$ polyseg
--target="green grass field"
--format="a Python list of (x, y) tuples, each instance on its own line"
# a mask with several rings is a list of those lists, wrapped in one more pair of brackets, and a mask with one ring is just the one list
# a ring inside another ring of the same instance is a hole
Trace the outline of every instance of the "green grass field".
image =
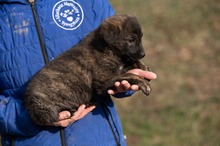
[(216, 0), (184, 0), (180, 1), (174, 0), (110, 0), (117, 13), (124, 13), (134, 15), (138, 17), (142, 25), (144, 34), (143, 41), (147, 56), (143, 61), (158, 75), (158, 79), (151, 82), (153, 90), (150, 96), (146, 97), (140, 92), (135, 93), (133, 96), (125, 99), (115, 99), (116, 105), (123, 123), (123, 127), (127, 138), (128, 146), (220, 146), (220, 74), (220, 1)]

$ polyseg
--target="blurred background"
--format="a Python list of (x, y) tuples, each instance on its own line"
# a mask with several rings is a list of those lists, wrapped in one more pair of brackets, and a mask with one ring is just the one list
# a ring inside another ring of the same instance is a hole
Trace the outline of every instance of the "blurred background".
[(220, 146), (220, 52), (220, 0), (124, 0), (110, 0), (117, 13), (122, 13), (131, 14), (137, 16), (142, 25), (144, 35), (143, 38), (143, 44), (147, 54), (143, 62), (159, 75), (157, 79), (151, 82), (152, 92), (149, 97), (144, 96), (141, 92), (137, 92), (131, 97), (123, 99), (114, 99), (122, 121), (125, 134), (126, 134), (128, 146)]

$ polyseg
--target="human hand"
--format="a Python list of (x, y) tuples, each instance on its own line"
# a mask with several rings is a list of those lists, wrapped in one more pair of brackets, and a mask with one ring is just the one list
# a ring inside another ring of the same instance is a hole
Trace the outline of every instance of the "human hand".
[(97, 106), (93, 105), (91, 106), (86, 108), (86, 107), (83, 103), (83, 106), (82, 104), (74, 114), (72, 117), (71, 114), (69, 111), (63, 111), (59, 113), (59, 116), (58, 121), (53, 123), (52, 126), (65, 127), (66, 127), (71, 124), (75, 122), (80, 119), (81, 119), (95, 108)]
[[(116, 90), (108, 90), (108, 94), (112, 95), (117, 93), (124, 92), (129, 90), (133, 90), (135, 91), (139, 90), (139, 89), (138, 85), (131, 85), (128, 81), (124, 80), (120, 82), (115, 82), (115, 84)], [(130, 70), (126, 73), (131, 73), (142, 77), (149, 80), (153, 80), (157, 78), (157, 75), (156, 74), (152, 72), (139, 69), (134, 69)]]

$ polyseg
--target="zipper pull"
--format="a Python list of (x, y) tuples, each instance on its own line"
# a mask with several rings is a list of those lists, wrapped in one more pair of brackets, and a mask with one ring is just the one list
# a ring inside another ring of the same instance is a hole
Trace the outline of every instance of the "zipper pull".
[(34, 4), (36, 0), (27, 0), (30, 4)]

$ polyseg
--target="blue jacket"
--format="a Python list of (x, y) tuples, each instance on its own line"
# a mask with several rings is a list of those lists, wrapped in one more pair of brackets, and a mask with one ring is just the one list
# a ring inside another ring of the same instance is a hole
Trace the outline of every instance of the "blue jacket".
[[(58, 127), (41, 127), (34, 124), (29, 117), (23, 103), (23, 94), (28, 81), (35, 73), (45, 65), (45, 61), (49, 61), (56, 57), (67, 49), (76, 44), (87, 34), (94, 29), (106, 18), (114, 14), (114, 11), (107, 0), (36, 0), (36, 2), (30, 3), (26, 0), (0, 0), (0, 132), (2, 136), (2, 146), (11, 146), (12, 138), (15, 146), (61, 146), (60, 131)], [(126, 145), (120, 121), (111, 98), (108, 96), (101, 98), (105, 98), (105, 104), (104, 109), (99, 105), (90, 113), (80, 120), (65, 128), (64, 133), (66, 146), (112, 146), (116, 145), (114, 136), (107, 119), (108, 119), (118, 140), (122, 146)], [(44, 57), (42, 48), (46, 49), (46, 54)], [(130, 93), (126, 93), (122, 96), (130, 95)], [(37, 16), (34, 18), (34, 13)], [(37, 23), (39, 25), (37, 30)], [(106, 111), (107, 118), (105, 115)]]

